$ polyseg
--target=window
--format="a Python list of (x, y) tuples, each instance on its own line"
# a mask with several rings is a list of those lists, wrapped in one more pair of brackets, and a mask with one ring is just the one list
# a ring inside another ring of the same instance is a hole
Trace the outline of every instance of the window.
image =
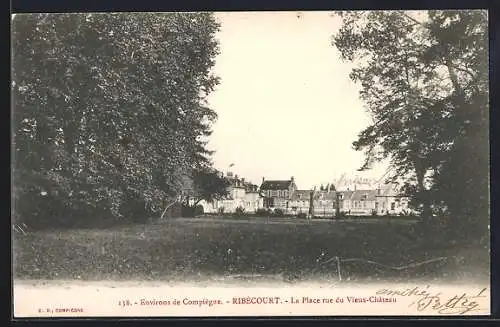
[(391, 204), (391, 210), (395, 210), (395, 204), (393, 201)]
[(274, 206), (274, 202), (273, 200), (275, 199), (271, 198), (268, 198), (266, 202), (267, 202), (267, 207), (272, 207)]

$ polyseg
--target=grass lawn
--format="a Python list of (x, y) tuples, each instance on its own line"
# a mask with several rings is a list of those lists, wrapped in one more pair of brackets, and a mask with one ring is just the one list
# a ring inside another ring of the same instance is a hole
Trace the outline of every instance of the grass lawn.
[(357, 261), (341, 262), (341, 270), (344, 280), (381, 280), (438, 279), (454, 280), (466, 278), (489, 281), (489, 252), (487, 248), (462, 244), (446, 248), (436, 245), (430, 240), (419, 239), (411, 233), (412, 221), (378, 221), (371, 219), (364, 221), (310, 221), (282, 218), (213, 218), (174, 219), (163, 222), (108, 229), (85, 229), (35, 232), (25, 236), (16, 236), (14, 240), (14, 279), (67, 280), (145, 280), (186, 281), (207, 279), (231, 275), (276, 276), (285, 281), (329, 279), (338, 279), (337, 264), (331, 258), (337, 256), (343, 259), (357, 258), (374, 261), (389, 266), (402, 266), (439, 257), (447, 259), (407, 269), (394, 269)]

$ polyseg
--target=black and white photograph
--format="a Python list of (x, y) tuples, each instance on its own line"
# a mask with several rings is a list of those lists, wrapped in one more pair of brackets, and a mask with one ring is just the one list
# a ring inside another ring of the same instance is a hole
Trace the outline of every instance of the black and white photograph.
[(490, 315), (490, 180), (488, 11), (487, 10), (381, 10), (359, 11), (26, 13), (11, 15), (11, 187), (12, 262), (14, 317), (164, 317), (185, 316)]

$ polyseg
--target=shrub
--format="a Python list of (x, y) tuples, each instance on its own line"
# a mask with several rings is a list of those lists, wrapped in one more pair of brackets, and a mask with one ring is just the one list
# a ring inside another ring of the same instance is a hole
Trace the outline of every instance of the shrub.
[(297, 218), (302, 218), (303, 219), (307, 218), (307, 214), (305, 213), (299, 213), (298, 215), (297, 213)]
[(223, 207), (221, 207), (218, 209), (218, 213), (221, 215), (223, 215), (225, 211), (225, 208)]
[(134, 223), (143, 223), (147, 222), (148, 214), (145, 208), (146, 208), (144, 200), (135, 194), (129, 193), (125, 195), (125, 199), (124, 203), (120, 207), (120, 212), (122, 216)]
[(269, 211), (267, 209), (263, 208), (258, 208), (255, 212), (256, 215), (259, 216), (265, 216), (269, 215)]
[(346, 218), (346, 213), (341, 211), (337, 211), (335, 215), (336, 218)]
[(181, 211), (182, 218), (183, 217), (194, 217), (195, 215), (195, 208), (190, 206), (183, 205)]
[(372, 216), (377, 216), (377, 211), (376, 210), (372, 210), (371, 213)]
[(284, 216), (284, 213), (282, 209), (278, 208), (276, 208), (273, 213), (274, 215), (280, 217)]
[(202, 205), (197, 205), (194, 209), (194, 214), (195, 216), (199, 216), (204, 214), (204, 209)]
[(236, 216), (241, 216), (245, 215), (245, 209), (243, 207), (239, 206), (238, 206), (235, 211)]

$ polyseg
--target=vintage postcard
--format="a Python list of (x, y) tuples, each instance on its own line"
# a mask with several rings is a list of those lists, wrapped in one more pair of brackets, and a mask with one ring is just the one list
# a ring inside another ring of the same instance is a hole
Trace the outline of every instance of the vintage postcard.
[(59, 317), (299, 316), (490, 315), (488, 15), (483, 10), (425, 10), (417, 11), (196, 12), (12, 14), (12, 209), (14, 318)]

